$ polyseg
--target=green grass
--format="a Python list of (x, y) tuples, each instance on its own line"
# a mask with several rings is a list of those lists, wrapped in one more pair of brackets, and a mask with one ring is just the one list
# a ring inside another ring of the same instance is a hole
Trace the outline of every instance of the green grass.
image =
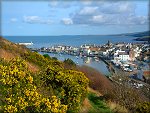
[(89, 111), (89, 113), (113, 113), (106, 104), (102, 98), (97, 96), (93, 93), (89, 93), (88, 96), (88, 100), (89, 98), (90, 103), (92, 106), (92, 107)]

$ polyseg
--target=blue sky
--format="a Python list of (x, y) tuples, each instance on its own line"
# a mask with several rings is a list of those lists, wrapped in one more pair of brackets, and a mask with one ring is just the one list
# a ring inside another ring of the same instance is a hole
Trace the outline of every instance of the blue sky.
[(80, 0), (66, 1), (60, 0), (34, 1), (28, 1), (22, 0), (18, 1), (12, 0), (8, 1), (2, 0), (1, 22), (2, 22), (1, 29), (2, 27), (2, 35), (16, 36), (39, 36), (62, 35), (79, 35), (98, 34), (102, 35), (107, 34), (112, 34), (127, 33), (143, 31), (149, 30), (148, 21), (148, 0), (133, 0), (132, 1), (126, 0), (119, 1), (111, 0), (100, 0), (102, 1), (94, 0), (96, 1), (88, 0)]

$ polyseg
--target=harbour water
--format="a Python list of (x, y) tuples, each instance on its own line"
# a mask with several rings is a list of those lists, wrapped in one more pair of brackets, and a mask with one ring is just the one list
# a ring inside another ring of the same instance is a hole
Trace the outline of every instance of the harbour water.
[(89, 57), (85, 57), (75, 56), (64, 54), (60, 54), (48, 53), (40, 52), (40, 54), (43, 54), (41, 55), (46, 54), (47, 54), (52, 57), (56, 57), (58, 60), (63, 61), (68, 58), (74, 61), (76, 64), (81, 66), (82, 65), (90, 66), (91, 67), (97, 70), (103, 74), (108, 76), (110, 74), (107, 68), (107, 65), (101, 60), (97, 58)]

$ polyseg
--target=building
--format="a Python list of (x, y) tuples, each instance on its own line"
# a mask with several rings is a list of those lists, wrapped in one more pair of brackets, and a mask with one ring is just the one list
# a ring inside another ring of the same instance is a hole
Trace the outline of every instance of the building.
[(135, 61), (136, 60), (136, 56), (135, 58), (136, 54), (134, 50), (133, 52), (132, 48), (129, 52), (130, 61)]
[(120, 61), (129, 61), (130, 59), (129, 53), (125, 51), (120, 50), (116, 50), (113, 57), (114, 57), (113, 60)]
[(124, 61), (129, 61), (130, 59), (129, 54), (126, 52), (119, 52), (118, 55), (119, 60)]

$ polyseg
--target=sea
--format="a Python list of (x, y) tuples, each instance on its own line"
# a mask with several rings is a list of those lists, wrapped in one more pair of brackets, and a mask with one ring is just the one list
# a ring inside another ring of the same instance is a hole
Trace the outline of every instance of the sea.
[(128, 43), (133, 42), (133, 43), (136, 41), (132, 40), (136, 38), (131, 36), (114, 35), (107, 35), (109, 36), (105, 35), (64, 35), (62, 36), (5, 36), (3, 37), (15, 43), (20, 43), (31, 42), (34, 44), (30, 47), (40, 48), (41, 47), (49, 47), (55, 45), (66, 45), (75, 46), (79, 46), (83, 44), (93, 44), (100, 45), (105, 44), (109, 41), (108, 40), (112, 43), (122, 42), (126, 42)]
[[(56, 45), (67, 45), (71, 46), (78, 47), (84, 44), (90, 44), (101, 45), (105, 44), (109, 41), (112, 43), (124, 42), (127, 43), (134, 43), (138, 41), (134, 41), (135, 37), (130, 36), (116, 35), (80, 35), (64, 35), (62, 36), (4, 36), (4, 38), (15, 43), (27, 43), (32, 42), (33, 44), (32, 46), (28, 46), (29, 48), (33, 48), (50, 47)], [(97, 70), (101, 73), (108, 76), (110, 75), (109, 69), (108, 71), (107, 66), (103, 61), (92, 58), (86, 57), (86, 58), (75, 56), (61, 54), (47, 53), (48, 54), (52, 57), (56, 57), (59, 60), (63, 61), (68, 58), (72, 59), (76, 64), (81, 66), (84, 65), (89, 66)], [(41, 53), (40, 51), (40, 54), (47, 54), (45, 53)]]

